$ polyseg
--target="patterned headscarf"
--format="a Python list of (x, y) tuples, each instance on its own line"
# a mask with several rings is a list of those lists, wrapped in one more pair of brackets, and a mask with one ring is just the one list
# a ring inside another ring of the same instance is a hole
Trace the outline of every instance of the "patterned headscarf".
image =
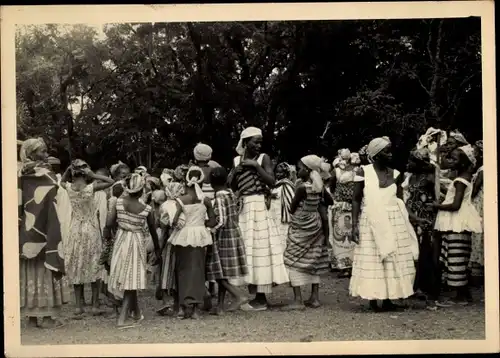
[(129, 177), (125, 179), (125, 191), (128, 193), (137, 193), (144, 189), (145, 181), (141, 174), (136, 173), (132, 173)]
[(35, 158), (33, 156), (37, 150), (46, 145), (43, 139), (41, 138), (32, 138), (25, 140), (22, 144), (20, 150), (20, 156), (21, 162), (26, 163), (35, 161)]
[(178, 198), (184, 194), (184, 187), (181, 183), (175, 182), (171, 182), (166, 185), (165, 190), (166, 195), (168, 200), (174, 200)]
[(458, 143), (466, 145), (469, 144), (464, 135), (457, 130), (450, 132), (450, 137), (456, 140)]
[(180, 182), (184, 182), (185, 180), (186, 175), (189, 168), (187, 165), (184, 164), (177, 166), (176, 169), (175, 168), (173, 175), (175, 179), (176, 180)]
[(458, 148), (460, 150), (466, 155), (474, 167), (475, 165), (476, 167), (477, 161), (474, 149), (469, 143), (468, 145), (462, 146)]
[(374, 157), (378, 154), (385, 148), (389, 145), (391, 144), (390, 140), (388, 137), (384, 136), (384, 137), (375, 138), (368, 144), (367, 151), (368, 160), (372, 162)]

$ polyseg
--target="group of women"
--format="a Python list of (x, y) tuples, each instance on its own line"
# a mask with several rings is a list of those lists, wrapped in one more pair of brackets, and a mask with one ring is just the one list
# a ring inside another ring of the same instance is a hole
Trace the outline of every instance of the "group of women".
[[(212, 148), (200, 143), (194, 148), (192, 161), (173, 170), (165, 169), (159, 178), (152, 177), (144, 166), (132, 171), (122, 162), (94, 173), (83, 160), (75, 160), (62, 175), (57, 173), (60, 161), (47, 155), (47, 148), (42, 139), (28, 139), (21, 144), (19, 175), (19, 207), (21, 311), (31, 324), (41, 327), (56, 327), (64, 324), (59, 318), (60, 308), (67, 302), (70, 284), (74, 287), (75, 301), (74, 319), (85, 316), (84, 284), (92, 288), (91, 314), (101, 315), (100, 293), (104, 292), (111, 302), (119, 329), (136, 326), (144, 317), (136, 292), (147, 289), (151, 278), (157, 282), (156, 298), (164, 303), (157, 311), (160, 315), (171, 314), (184, 319), (200, 319), (202, 309), (219, 316), (228, 310), (263, 311), (269, 308), (269, 296), (276, 285), (289, 284), (293, 291), (293, 302), (282, 309), (293, 310), (320, 307), (319, 277), (331, 269), (339, 271), (339, 277), (350, 277), (349, 293), (370, 301), (369, 307), (376, 311), (398, 309), (394, 300), (422, 294), (429, 309), (469, 303), (469, 271), (483, 266), (482, 205), (482, 142), (471, 145), (458, 133), (453, 133), (445, 140), (439, 179), (435, 174), (436, 131), (427, 133), (411, 154), (406, 173), (391, 168), (391, 143), (388, 137), (375, 138), (356, 154), (342, 148), (331, 165), (316, 155), (306, 155), (293, 166), (283, 162), (275, 166), (269, 156), (262, 152), (262, 131), (251, 126), (241, 133), (232, 168), (229, 172), (212, 159)], [(443, 282), (456, 290), (456, 299), (446, 301), (440, 296)], [(311, 285), (311, 296), (303, 301), (301, 287)], [(435, 198), (436, 180), (441, 183), (443, 197)], [(217, 306), (211, 307), (216, 285), (218, 293)], [(232, 297), (229, 307), (225, 302), (226, 292)]]

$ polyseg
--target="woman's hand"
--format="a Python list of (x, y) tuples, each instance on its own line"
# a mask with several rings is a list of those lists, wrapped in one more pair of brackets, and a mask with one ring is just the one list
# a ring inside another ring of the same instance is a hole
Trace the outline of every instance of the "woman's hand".
[(254, 160), (245, 159), (244, 161), (243, 159), (240, 165), (244, 167), (250, 167), (255, 168), (260, 165), (258, 163), (258, 162)]
[(95, 174), (94, 173), (90, 168), (87, 167), (83, 169), (84, 174), (92, 178), (92, 176), (93, 178)]
[(427, 203), (425, 204), (430, 208), (435, 209), (439, 208), (440, 204), (441, 205), (438, 201), (433, 201), (435, 202)]
[(357, 244), (359, 244), (359, 226), (356, 224), (354, 224), (352, 230), (351, 237), (351, 241)]

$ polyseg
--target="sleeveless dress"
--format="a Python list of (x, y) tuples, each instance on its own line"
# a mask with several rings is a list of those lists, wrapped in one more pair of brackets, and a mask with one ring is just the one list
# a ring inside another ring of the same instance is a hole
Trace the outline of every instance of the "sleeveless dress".
[[(246, 168), (235, 177), (239, 194), (242, 201), (242, 207), (239, 216), (239, 224), (245, 246), (246, 257), (249, 273), (246, 279), (246, 284), (255, 285), (258, 293), (271, 293), (273, 284), (282, 284), (289, 281), (288, 274), (283, 261), (283, 248), (275, 218), (272, 211), (267, 209), (265, 194), (267, 188), (253, 168)], [(241, 156), (234, 158), (234, 167), (238, 166), (241, 161)], [(256, 161), (261, 165), (264, 155), (262, 153)]]
[(441, 254), (440, 261), (445, 268), (442, 277), (449, 287), (462, 287), (468, 284), (467, 270), (469, 263), (472, 249), (471, 236), (472, 232), (478, 234), (482, 233), (482, 220), (473, 204), (471, 199), (472, 193), (472, 183), (460, 177), (458, 177), (449, 184), (446, 196), (442, 204), (449, 204), (453, 202), (456, 193), (455, 182), (462, 182), (466, 187), (461, 207), (458, 211), (440, 211), (438, 212), (434, 229), (442, 233)]
[(307, 193), (306, 197), (292, 217), (289, 229), (288, 240), (284, 256), (284, 263), (288, 270), (290, 281), (292, 287), (297, 287), (309, 284), (319, 284), (320, 280), (320, 275), (329, 271), (329, 256), (325, 237), (323, 231), (321, 218), (318, 209), (321, 198), (321, 193), (314, 192), (310, 183), (304, 183), (305, 188)]
[[(480, 276), (483, 274), (484, 266), (484, 233), (472, 233), (472, 251), (470, 261), (470, 266), (472, 270), (472, 276)], [(482, 219), (483, 215), (483, 190), (484, 186), (482, 186), (477, 194), (472, 200), (474, 206)], [(483, 171), (483, 167), (479, 167), (478, 171), (474, 177), (472, 182), (473, 187), (479, 173)]]
[(224, 190), (216, 193), (214, 207), (217, 224), (212, 230), (215, 233), (214, 238), (213, 249), (208, 251), (207, 258), (207, 279), (212, 280), (227, 279), (234, 283), (243, 284), (248, 271), (244, 244), (238, 222), (237, 198), (231, 190)]
[(70, 232), (65, 248), (66, 260), (65, 262), (69, 283), (75, 285), (92, 283), (101, 278), (103, 268), (99, 262), (102, 250), (102, 243), (101, 234), (97, 212), (94, 199), (94, 188), (93, 184), (86, 185), (81, 191), (75, 191), (70, 183), (66, 183), (66, 188), (72, 207), (72, 212)]
[(332, 248), (331, 259), (332, 269), (347, 269), (352, 267), (352, 262), (355, 244), (350, 240), (352, 232), (352, 202), (354, 183), (354, 170), (350, 171), (344, 171), (339, 168), (335, 168), (336, 182), (335, 190), (333, 194), (333, 204), (328, 210), (329, 218), (330, 234), (329, 241)]
[(206, 251), (207, 246), (212, 244), (212, 236), (205, 226), (207, 211), (204, 203), (184, 204), (179, 200), (177, 200), (180, 205), (185, 216), (185, 223), (183, 227), (174, 231), (167, 242), (172, 245), (173, 254), (175, 255), (174, 266), (175, 285), (180, 305), (187, 306), (193, 304), (202, 304), (205, 293), (205, 273)]
[[(364, 194), (359, 224), (360, 241), (354, 250), (353, 266), (349, 289), (351, 295), (369, 300), (398, 299), (406, 298), (414, 294), (413, 287), (415, 275), (415, 262), (418, 257), (418, 244), (415, 233), (409, 222), (408, 215), (403, 202), (396, 196), (397, 188), (395, 183), (385, 188), (380, 188), (378, 178), (373, 165), (363, 166), (364, 178), (356, 176), (355, 181), (365, 181), (363, 196)], [(399, 172), (394, 169), (394, 178), (398, 178)]]
[(110, 267), (110, 272), (108, 280), (108, 285), (111, 292), (122, 292), (126, 290), (143, 290), (147, 288), (147, 257), (144, 234), (144, 226), (147, 225), (147, 218), (151, 210), (150, 206), (146, 205), (142, 212), (135, 214), (127, 211), (124, 206), (124, 202), (123, 198), (119, 198), (116, 203), (117, 222), (117, 226)]

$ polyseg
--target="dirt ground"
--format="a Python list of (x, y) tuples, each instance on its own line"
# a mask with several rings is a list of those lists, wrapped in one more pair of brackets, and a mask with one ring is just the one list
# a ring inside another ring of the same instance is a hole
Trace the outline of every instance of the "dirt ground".
[[(115, 328), (115, 321), (104, 317), (86, 317), (82, 320), (74, 321), (70, 319), (73, 308), (71, 304), (65, 305), (63, 314), (67, 323), (64, 327), (49, 330), (27, 327), (24, 319), (21, 325), (22, 345), (52, 344), (108, 344), (131, 343), (199, 343), (234, 342), (301, 342), (324, 341), (385, 340), (453, 339), (485, 339), (484, 295), (480, 289), (473, 290), (474, 302), (470, 306), (441, 309), (436, 312), (427, 311), (421, 301), (410, 301), (410, 307), (404, 311), (393, 313), (374, 313), (366, 312), (367, 302), (348, 296), (348, 279), (338, 279), (333, 273), (323, 277), (320, 289), (323, 306), (317, 309), (308, 309), (304, 311), (283, 312), (278, 307), (292, 298), (292, 290), (286, 285), (276, 288), (270, 299), (274, 307), (264, 312), (249, 313), (240, 311), (218, 316), (205, 315), (200, 321), (181, 320), (171, 317), (161, 317), (156, 315), (155, 311), (162, 303), (154, 299), (154, 290), (149, 290), (140, 295), (140, 304), (144, 311), (145, 319), (140, 327), (121, 330)], [(306, 298), (309, 293), (307, 289), (302, 295)], [(86, 299), (90, 299), (89, 291)]]

